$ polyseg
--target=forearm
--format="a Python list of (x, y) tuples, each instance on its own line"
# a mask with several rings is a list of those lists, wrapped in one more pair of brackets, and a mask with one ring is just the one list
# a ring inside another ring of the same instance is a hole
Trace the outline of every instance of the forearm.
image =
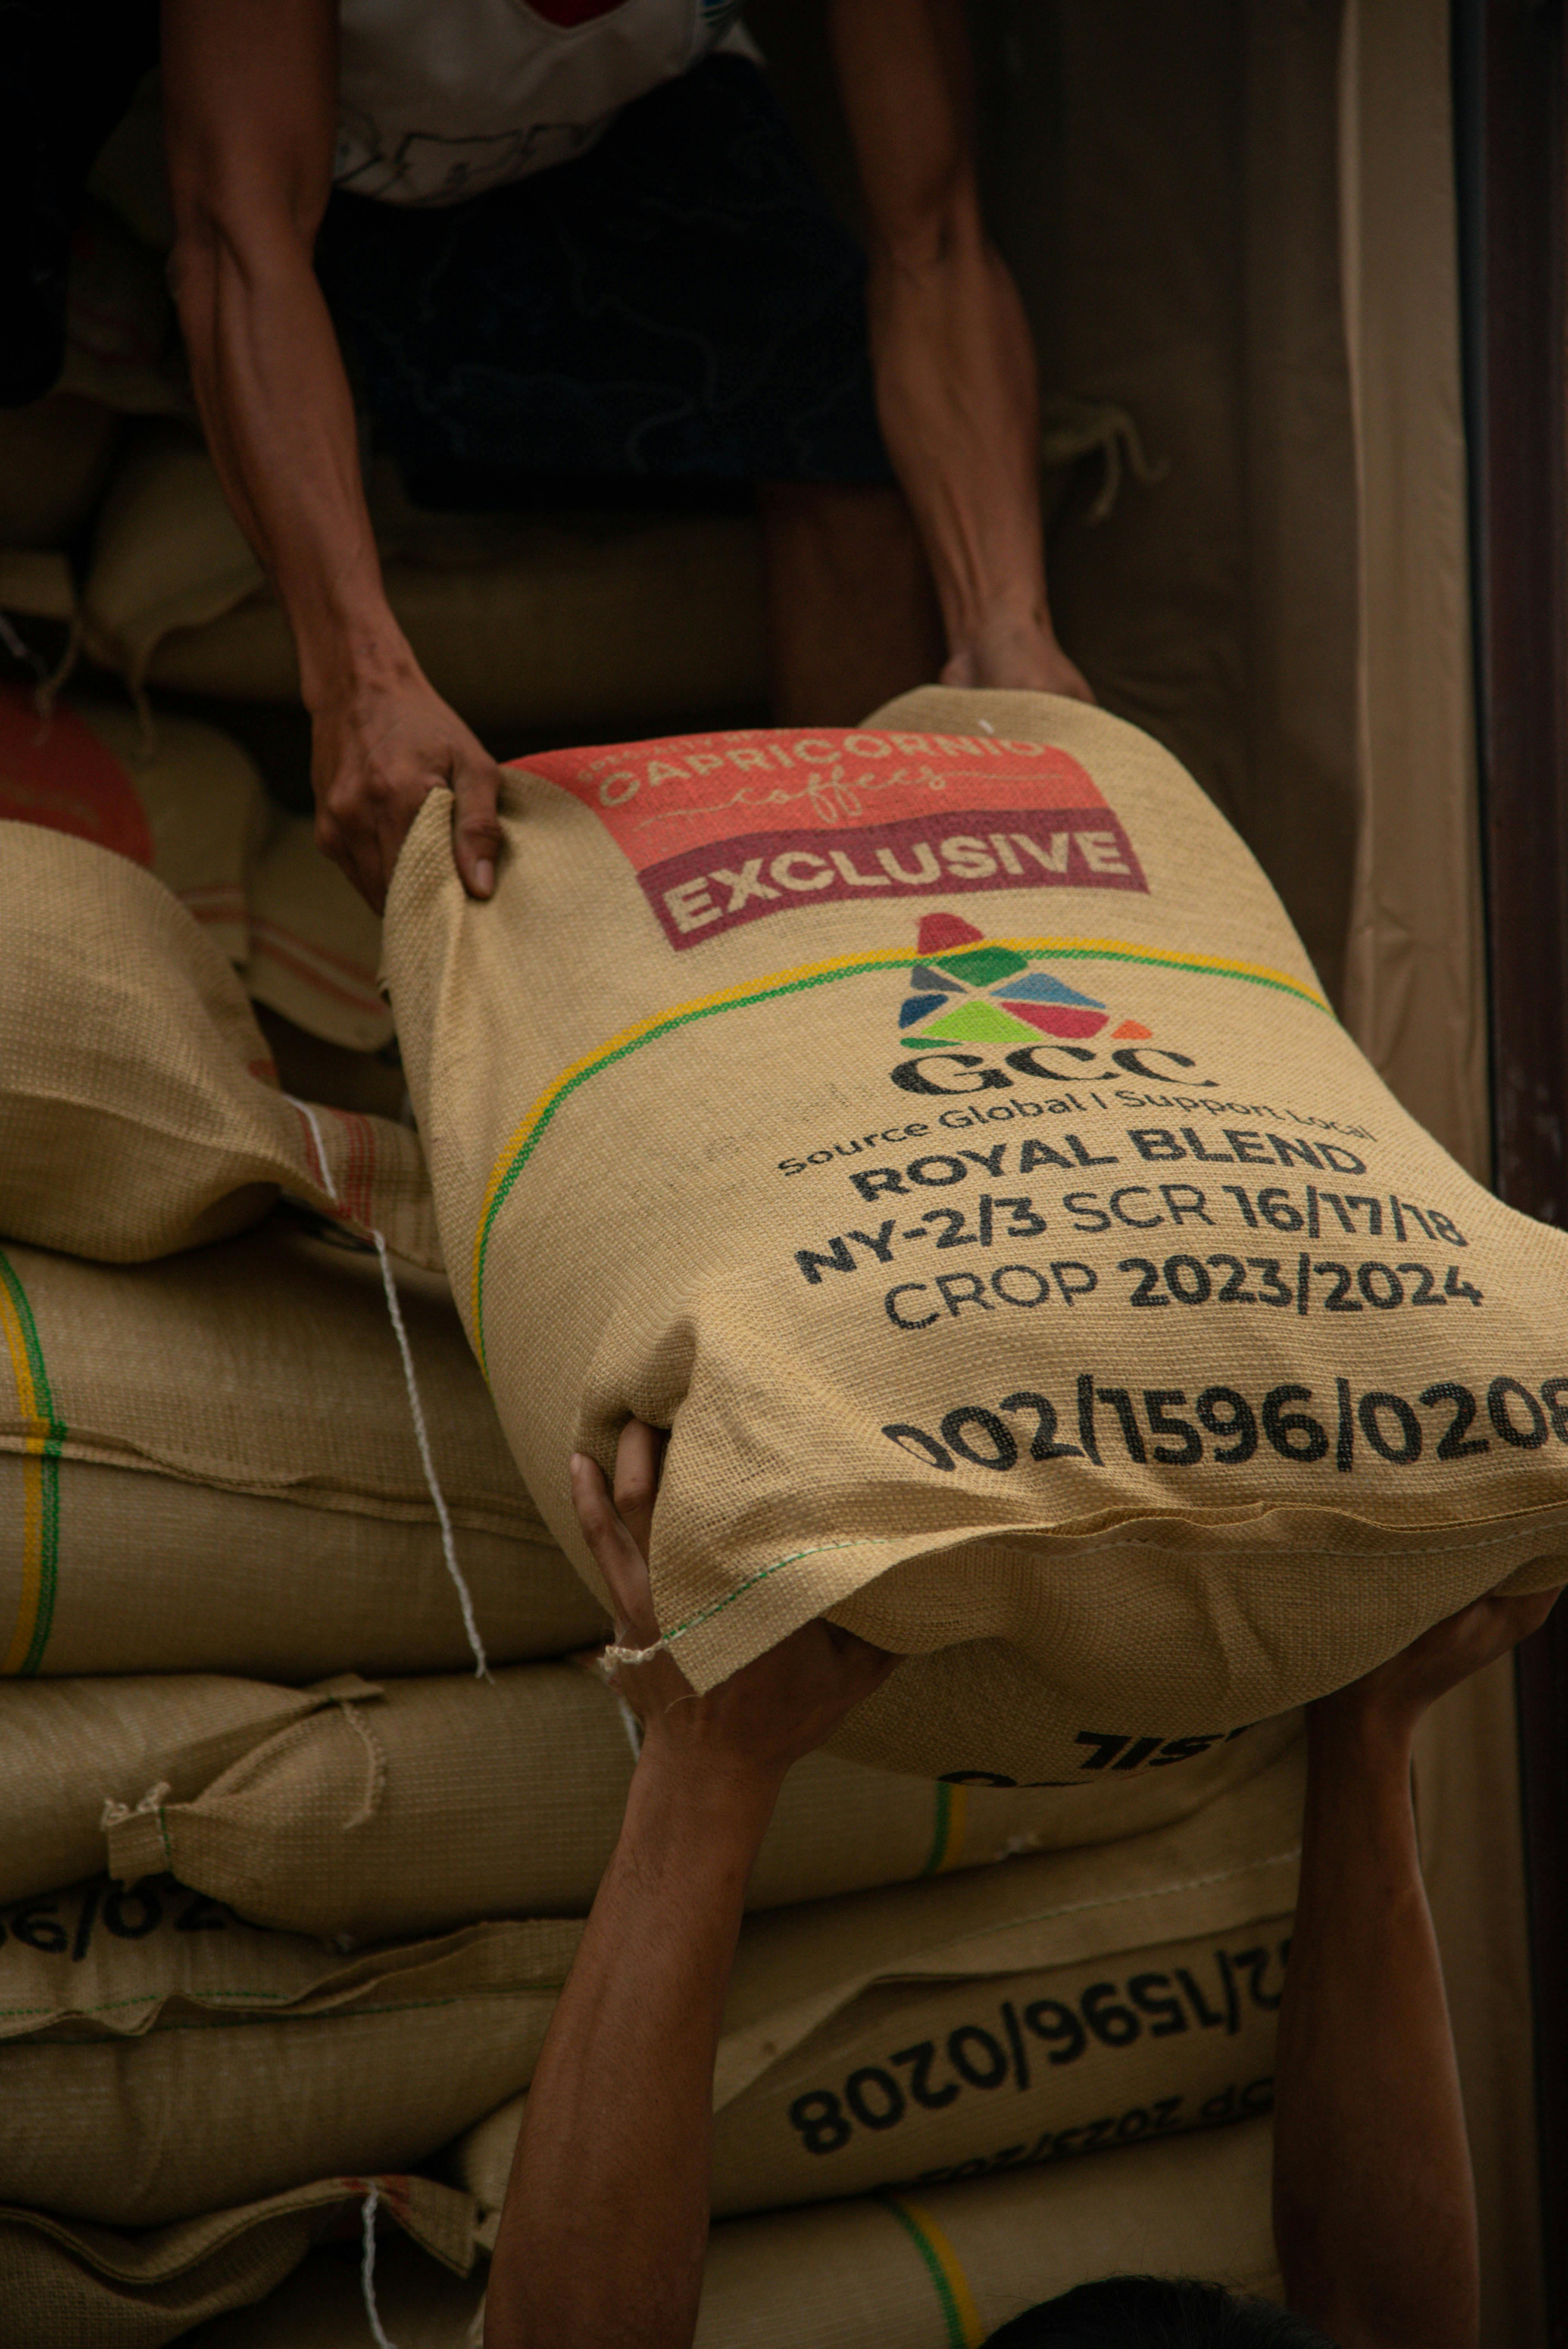
[(870, 289), (872, 343), (880, 417), (891, 457), (915, 515), (937, 585), (950, 651), (973, 644), (1003, 616), (1037, 628), (1048, 626), (1037, 482), (1037, 388), (1032, 344), (1017, 292), (1005, 265), (987, 242), (973, 202), (960, 199), (918, 250), (873, 254)]
[(1441, 1968), (1421, 1877), (1409, 1784), (1410, 1729), (1348, 1694), (1309, 1712), (1310, 1769), (1300, 1897), (1281, 2014), (1276, 2086), (1274, 2212), (1279, 2255), (1291, 2303), (1349, 2349), (1475, 2349), (1479, 2286), (1472, 2180)]
[(299, 647), (303, 697), (314, 710), (408, 673), (414, 666), (406, 641), (387, 605), (361, 480), (356, 418), (334, 329), (302, 235), (287, 222), (263, 220), (237, 236), (198, 202), (181, 222), (175, 274), (180, 313), (199, 405), (215, 463), (234, 512), (277, 588)]
[(487, 2302), (485, 2349), (690, 2349), (699, 2297), (708, 2222), (713, 2064), (748, 1874), (777, 1793), (776, 1778), (736, 1779), (670, 1766), (650, 1746), (634, 1774), (624, 1824), (534, 2075), (502, 2215)]

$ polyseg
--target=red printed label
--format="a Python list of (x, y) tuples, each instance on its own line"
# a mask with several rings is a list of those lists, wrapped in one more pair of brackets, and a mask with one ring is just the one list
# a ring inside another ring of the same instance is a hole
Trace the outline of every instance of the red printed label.
[(145, 810), (126, 771), (77, 715), (64, 707), (41, 719), (29, 695), (15, 688), (0, 688), (0, 820), (20, 822), (85, 838), (147, 867), (153, 862), (153, 840)]
[(1147, 890), (1147, 882), (1124, 829), (1084, 768), (1061, 749), (979, 738), (823, 730), (700, 735), (608, 749), (558, 751), (520, 762), (593, 808), (631, 863), (672, 947), (682, 950), (757, 918), (814, 903), (1050, 887)]

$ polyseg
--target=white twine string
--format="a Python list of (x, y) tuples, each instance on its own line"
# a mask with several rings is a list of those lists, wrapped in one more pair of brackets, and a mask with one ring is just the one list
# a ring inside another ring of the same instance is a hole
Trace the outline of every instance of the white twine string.
[[(379, 1228), (368, 1226), (378, 1257), (387, 1309), (399, 1350), (408, 1403), (425, 1481), (435, 1509), (445, 1565), (459, 1596), (466, 1632), (476, 1664), (476, 1678), (490, 1679), (469, 1590), (457, 1559), (454, 1536), (448, 1507), (436, 1473), (411, 1351), (385, 1238)], [(342, 1206), (325, 1154), (322, 1130), (312, 1104), (287, 1096), (305, 1120), (313, 1136), (325, 1189), (335, 1206)]]
[(643, 1741), (643, 1730), (639, 1720), (619, 1691), (611, 1684), (611, 1692), (618, 1709), (634, 1761), (640, 1759)]
[(376, 2252), (375, 2221), (380, 2198), (378, 2187), (373, 2183), (366, 2194), (363, 2207), (363, 2246), (361, 2268), (362, 2296), (372, 2337), (377, 2349), (395, 2349), (381, 2323), (375, 2293), (374, 2274)]

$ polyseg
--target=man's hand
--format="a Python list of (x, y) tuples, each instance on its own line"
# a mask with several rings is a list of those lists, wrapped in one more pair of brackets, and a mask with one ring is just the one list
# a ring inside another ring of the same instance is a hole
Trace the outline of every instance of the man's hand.
[[(618, 1667), (614, 1683), (644, 1723), (645, 1760), (703, 1775), (707, 1781), (756, 1785), (766, 1792), (769, 1806), (788, 1767), (827, 1740), (848, 1713), (888, 1677), (899, 1659), (820, 1619), (807, 1624), (703, 1696), (696, 1695), (667, 1649), (640, 1665)], [(659, 1640), (646, 1559), (665, 1437), (634, 1418), (622, 1432), (617, 1447), (614, 1498), (597, 1464), (579, 1454), (572, 1462), (573, 1494), (580, 1522), (614, 1601), (618, 1646), (649, 1648)]]
[(298, 647), (302, 690), (313, 718), (318, 841), (379, 911), (400, 845), (425, 796), (439, 785), (455, 793), (455, 861), (471, 895), (489, 895), (497, 850), (496, 768), (475, 738), (426, 682), (387, 603), (361, 477), (357, 432), (348, 382), (311, 256), (331, 188), (337, 112), (338, 14), (335, 0), (163, 0), (162, 88), (169, 178), (177, 231), (170, 268), (195, 392), (214, 462), (234, 514), (277, 588)]
[(1417, 1722), (1431, 1702), (1541, 1626), (1557, 1594), (1483, 1598), (1428, 1632), (1402, 1653), (1307, 1711), (1308, 1776), (1300, 1890), (1281, 2011), (1276, 2069), (1274, 2197), (1275, 2236), (1290, 2303), (1346, 2349), (1476, 2349), (1480, 2333), (1479, 2264), (1473, 2189), (1458, 2072), (1437, 1943), (1422, 1883), (1411, 1792), (1411, 1744)]
[(469, 895), (482, 899), (492, 895), (500, 833), (497, 808), (500, 770), (478, 740), (416, 669), (392, 684), (353, 693), (317, 708), (313, 725), (313, 781), (317, 802), (316, 841), (377, 912), (381, 912), (402, 843), (430, 791), (447, 788), (453, 795), (453, 849), (458, 868)]
[[(708, 2225), (715, 2054), (749, 1872), (784, 1774), (886, 1677), (896, 1659), (820, 1621), (807, 1625), (703, 1697), (692, 1692), (667, 1650), (617, 1671), (615, 1684), (645, 1723), (624, 1822), (535, 2069), (492, 2257), (485, 2323), (486, 2349), (691, 2349)], [(618, 1440), (614, 1498), (598, 1466), (579, 1455), (572, 1461), (573, 1498), (614, 1603), (618, 1643), (645, 1649), (659, 1641), (645, 1560), (665, 1439), (634, 1419)]]
[(1561, 1593), (1555, 1590), (1519, 1597), (1489, 1595), (1432, 1628), (1408, 1648), (1347, 1687), (1309, 1707), (1309, 1724), (1317, 1735), (1347, 1733), (1356, 1725), (1381, 1729), (1403, 1746), (1408, 1764), (1410, 1739), (1422, 1714), (1438, 1699), (1542, 1628)]
[(1097, 698), (1087, 680), (1057, 643), (1048, 614), (1037, 609), (1023, 615), (1003, 614), (992, 616), (956, 648), (942, 670), (940, 683), (953, 687), (1039, 690), (1094, 703)]
[(963, 0), (830, 0), (828, 18), (841, 94), (863, 192), (870, 264), (868, 304), (878, 409), (886, 445), (929, 558), (949, 647), (944, 685), (1041, 689), (1092, 701), (1090, 688), (1057, 645), (1047, 604), (1040, 507), (1038, 401), (1034, 347), (1016, 284), (985, 232), (976, 168), (973, 76)]

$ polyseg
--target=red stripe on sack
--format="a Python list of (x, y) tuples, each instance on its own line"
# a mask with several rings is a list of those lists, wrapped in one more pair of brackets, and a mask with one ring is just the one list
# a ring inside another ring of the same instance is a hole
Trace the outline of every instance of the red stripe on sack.
[(264, 916), (255, 916), (255, 927), (259, 935), (280, 936), (288, 939), (314, 958), (332, 965), (347, 974), (365, 978), (366, 967), (351, 957), (335, 952), (300, 932)]
[(128, 771), (73, 709), (57, 705), (46, 719), (40, 716), (28, 692), (0, 687), (0, 817), (88, 840), (149, 869), (153, 864), (154, 844), (148, 817)]
[(380, 996), (365, 993), (356, 994), (323, 976), (310, 966), (283, 950), (274, 942), (260, 941), (260, 952), (253, 955), (253, 964), (268, 954), (281, 967), (288, 970), (321, 993), (363, 1013), (367, 1011), (385, 1016), (387, 1009)]

